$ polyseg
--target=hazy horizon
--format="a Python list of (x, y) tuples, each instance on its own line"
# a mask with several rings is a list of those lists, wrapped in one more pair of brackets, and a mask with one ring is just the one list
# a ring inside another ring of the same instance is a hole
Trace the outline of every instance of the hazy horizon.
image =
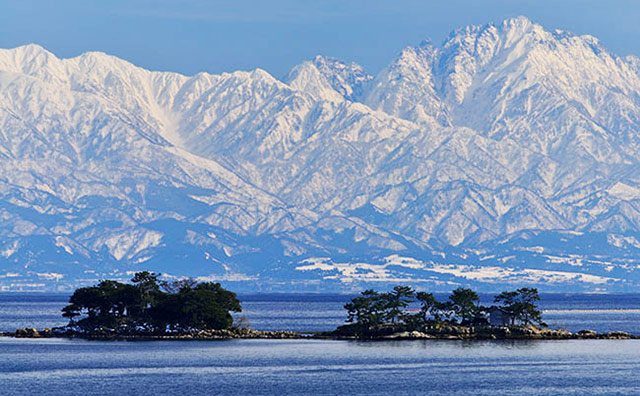
[(172, 71), (190, 75), (200, 72), (218, 73), (239, 70), (264, 69), (280, 79), (295, 65), (318, 54), (356, 62), (362, 65), (371, 73), (376, 73), (404, 47), (428, 39), (439, 45), (452, 30), (471, 24), (482, 25), (521, 15), (525, 16), (548, 30), (559, 29), (598, 37), (606, 47), (620, 55), (640, 55), (640, 27), (635, 20), (640, 4), (629, 1), (602, 2), (574, 0), (559, 4), (549, 1), (506, 1), (494, 0), (473, 4), (458, 0), (434, 4), (410, 0), (401, 7), (392, 2), (371, 1), (329, 2), (318, 3), (281, 0), (266, 2), (247, 0), (230, 3), (217, 1), (186, 1), (178, 5), (168, 1), (114, 1), (110, 3), (69, 1), (62, 4), (31, 0), (0, 7), (0, 48), (11, 48), (30, 43), (38, 44), (64, 58), (76, 56), (86, 51), (101, 51), (114, 55), (151, 70)]

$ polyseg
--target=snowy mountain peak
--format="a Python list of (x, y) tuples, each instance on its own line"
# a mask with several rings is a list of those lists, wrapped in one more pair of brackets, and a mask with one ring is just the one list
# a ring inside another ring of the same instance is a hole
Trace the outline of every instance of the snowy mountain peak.
[(13, 59), (15, 64), (19, 64), (23, 65), (31, 63), (34, 59), (43, 58), (45, 59), (50, 58), (57, 58), (53, 54), (41, 46), (36, 44), (28, 44), (11, 49), (0, 49), (0, 57), (5, 61), (9, 58)]
[(507, 37), (513, 39), (511, 40), (516, 40), (521, 37), (528, 34), (535, 35), (540, 35), (544, 33), (544, 30), (541, 25), (534, 23), (525, 16), (516, 16), (518, 17), (508, 18), (503, 21), (501, 25), (502, 30)]
[(353, 62), (347, 63), (334, 58), (320, 56), (316, 56), (312, 62), (318, 69), (328, 80), (333, 88), (347, 100), (356, 101), (360, 101), (367, 84), (374, 78), (365, 71), (363, 67)]
[(285, 82), (294, 89), (299, 90), (311, 95), (318, 100), (339, 101), (345, 100), (345, 97), (335, 90), (332, 84), (329, 80), (327, 76), (320, 71), (313, 62), (307, 61), (294, 67), (284, 79)]
[(60, 60), (54, 55), (39, 45), (30, 44), (12, 49), (4, 49), (0, 50), (0, 69), (7, 72), (31, 75), (44, 81), (57, 82), (61, 82), (61, 77), (64, 73), (64, 66)]
[(362, 100), (363, 94), (367, 84), (373, 79), (361, 66), (355, 63), (346, 63), (334, 58), (320, 56), (318, 55), (311, 61), (305, 62), (293, 68), (285, 79), (287, 83), (296, 89), (302, 90), (324, 100), (341, 100), (358, 101)]
[(491, 23), (483, 25), (470, 25), (452, 30), (445, 41), (442, 47), (446, 47), (448, 43), (461, 42), (467, 37), (485, 37), (493, 35), (498, 35), (504, 38), (505, 47), (509, 47), (511, 43), (519, 40), (529, 35), (539, 35), (544, 34), (544, 30), (542, 26), (536, 24), (524, 16), (519, 16), (506, 19), (499, 23)]
[(357, 64), (319, 56), (294, 67), (282, 83), (263, 70), (186, 76), (175, 73), (149, 71), (104, 53), (89, 53), (63, 60), (35, 45), (0, 51), (0, 217), (0, 288), (20, 284), (54, 284), (62, 278), (68, 287), (81, 279), (98, 279), (144, 268), (176, 275), (209, 276), (213, 279), (306, 287), (388, 281), (439, 285), (524, 283), (554, 287), (624, 289), (640, 283), (640, 178), (640, 62), (637, 57), (620, 58), (608, 52), (596, 38), (558, 31), (550, 32), (521, 16), (495, 24), (457, 29), (439, 47), (427, 42), (405, 49), (374, 77)]
[(434, 64), (439, 50), (426, 43), (418, 47), (408, 47), (402, 50), (399, 56), (386, 68), (381, 71), (373, 82), (364, 102), (369, 106), (401, 118), (429, 125), (438, 124), (449, 127), (451, 123), (448, 111), (439, 94), (435, 85)]

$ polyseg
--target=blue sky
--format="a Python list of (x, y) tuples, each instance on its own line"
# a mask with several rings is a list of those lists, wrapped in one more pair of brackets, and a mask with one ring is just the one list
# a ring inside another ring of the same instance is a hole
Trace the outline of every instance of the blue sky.
[(188, 75), (203, 71), (215, 73), (260, 67), (280, 78), (294, 65), (317, 54), (327, 55), (358, 62), (371, 72), (376, 72), (383, 67), (405, 46), (414, 45), (428, 38), (439, 44), (452, 29), (466, 25), (498, 22), (507, 17), (524, 15), (550, 29), (559, 28), (581, 34), (590, 34), (600, 38), (604, 45), (620, 55), (640, 54), (640, 0), (568, 0), (564, 1), (468, 0), (429, 1), (425, 0), (364, 1), (360, 0), (228, 0), (224, 1), (212, 0), (100, 0), (0, 0), (0, 47), (9, 48), (32, 42), (43, 46), (62, 57), (71, 57), (92, 49), (107, 52), (149, 69), (177, 71)]

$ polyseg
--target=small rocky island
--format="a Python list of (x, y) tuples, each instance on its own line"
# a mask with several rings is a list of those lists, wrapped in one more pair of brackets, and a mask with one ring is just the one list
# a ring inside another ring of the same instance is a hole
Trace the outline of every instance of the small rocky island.
[(62, 309), (62, 316), (69, 319), (69, 324), (63, 327), (42, 329), (21, 329), (0, 335), (21, 338), (45, 338), (58, 337), (97, 340), (216, 340), (241, 338), (282, 339), (381, 340), (438, 339), (465, 340), (518, 339), (633, 339), (640, 337), (622, 332), (612, 332), (601, 334), (587, 330), (574, 333), (565, 330), (551, 329), (542, 321), (542, 314), (538, 307), (540, 299), (537, 289), (525, 288), (501, 293), (494, 298), (494, 305), (487, 307), (481, 306), (478, 294), (471, 289), (459, 288), (453, 291), (446, 301), (438, 301), (432, 293), (418, 292), (407, 286), (397, 286), (390, 292), (366, 290), (345, 305), (348, 323), (331, 332), (304, 333), (288, 331), (260, 331), (250, 329), (242, 317), (234, 322), (231, 312), (239, 313), (242, 309), (236, 294), (223, 288), (219, 283), (207, 282), (185, 279), (169, 282), (161, 281), (157, 273), (137, 272), (129, 284), (106, 279), (95, 286), (77, 289), (70, 298), (68, 305)]
[(432, 293), (418, 292), (407, 286), (396, 286), (391, 292), (381, 293), (371, 289), (365, 291), (344, 306), (348, 313), (347, 324), (339, 327), (333, 331), (318, 336), (333, 339), (385, 340), (394, 339), (444, 339), (467, 340), (506, 339), (630, 339), (639, 337), (623, 332), (613, 332), (601, 334), (585, 329), (574, 334), (566, 330), (550, 329), (542, 320), (542, 312), (537, 308), (540, 298), (537, 288), (521, 288), (515, 291), (504, 292), (494, 297), (494, 305), (486, 307), (479, 305), (480, 298), (477, 293), (471, 289), (459, 288), (453, 291), (446, 301), (438, 301)]
[(235, 323), (230, 312), (241, 313), (241, 305), (235, 293), (225, 289), (219, 283), (207, 282), (198, 282), (192, 279), (183, 279), (171, 282), (161, 281), (158, 274), (147, 271), (136, 273), (129, 284), (106, 279), (95, 286), (77, 289), (70, 298), (68, 305), (62, 309), (62, 316), (70, 320), (66, 327), (42, 329), (21, 329), (2, 335), (15, 337), (30, 338), (61, 337), (100, 340), (167, 340), (254, 338), (299, 338), (297, 333), (286, 331), (260, 331), (248, 329), (242, 320)]

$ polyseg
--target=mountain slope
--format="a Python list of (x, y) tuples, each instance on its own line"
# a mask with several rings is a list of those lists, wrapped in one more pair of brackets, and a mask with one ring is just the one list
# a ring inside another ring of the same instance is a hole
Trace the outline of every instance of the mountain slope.
[(635, 252), (640, 248), (640, 192), (638, 144), (640, 125), (640, 64), (637, 58), (611, 55), (595, 38), (547, 30), (522, 17), (484, 26), (470, 26), (453, 32), (440, 47), (427, 42), (406, 49), (375, 77), (358, 65), (320, 56), (296, 66), (282, 82), (261, 70), (218, 75), (151, 72), (104, 53), (90, 53), (63, 60), (35, 45), (0, 51), (0, 212), (0, 288), (66, 288), (106, 276), (126, 277), (129, 271), (149, 268), (174, 276), (205, 276), (252, 288), (321, 290), (359, 286), (368, 282), (416, 282), (425, 287), (446, 289), (462, 283), (490, 289), (505, 283), (531, 283), (548, 289), (627, 290), (640, 280)]

